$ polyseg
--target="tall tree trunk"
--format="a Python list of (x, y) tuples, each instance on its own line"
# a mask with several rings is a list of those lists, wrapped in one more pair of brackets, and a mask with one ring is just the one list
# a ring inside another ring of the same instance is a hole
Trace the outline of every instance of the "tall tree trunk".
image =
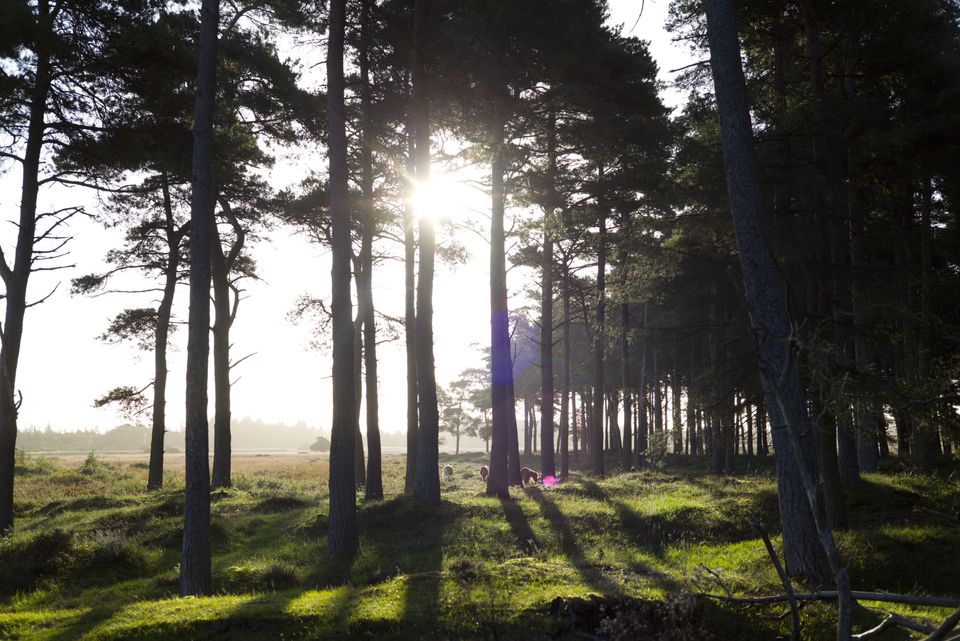
[(671, 392), (673, 416), (673, 452), (678, 455), (683, 453), (682, 416), (682, 410), (680, 401), (681, 395), (681, 382), (679, 377), (678, 350), (675, 342), (672, 349), (673, 362), (673, 366), (671, 378), (672, 387)]
[(229, 277), (242, 251), (246, 236), (245, 231), (234, 214), (230, 204), (224, 197), (220, 201), (223, 213), (233, 228), (235, 237), (228, 254), (224, 254), (216, 222), (213, 222), (211, 244), (212, 278), (213, 284), (215, 317), (213, 326), (214, 346), (215, 401), (214, 446), (212, 487), (230, 487), (232, 483), (231, 474), (231, 429), (230, 332), (239, 304), (239, 292), (235, 291), (232, 306), (230, 299), (231, 285)]
[[(838, 376), (842, 374), (842, 368), (849, 359), (849, 260), (846, 252), (847, 238), (845, 215), (845, 180), (841, 166), (842, 146), (840, 142), (842, 132), (831, 116), (832, 110), (827, 106), (823, 48), (819, 35), (818, 20), (811, 0), (801, 0), (799, 4), (806, 34), (810, 68), (810, 77), (814, 100), (814, 148), (817, 171), (816, 197), (817, 209), (825, 220), (820, 226), (827, 236), (826, 247), (821, 258), (821, 269), (829, 264), (829, 284), (820, 284), (824, 291), (830, 288), (829, 297), (822, 298), (826, 306), (821, 308), (821, 314), (833, 319), (833, 341), (838, 365), (835, 369)], [(825, 418), (826, 424), (832, 425), (839, 436), (839, 443), (831, 446), (840, 448), (837, 459), (838, 477), (850, 481), (859, 477), (852, 426), (848, 413), (839, 407), (839, 399), (832, 399), (839, 409), (823, 408), (832, 415)], [(824, 465), (832, 465), (835, 457), (828, 455), (823, 458)], [(825, 480), (833, 477), (833, 470), (824, 470)], [(823, 448), (830, 440), (830, 434), (824, 433)], [(833, 501), (842, 505), (842, 494)], [(833, 491), (828, 484), (827, 492)]]
[(541, 422), (540, 426), (541, 446), (541, 475), (556, 477), (555, 460), (553, 445), (554, 429), (554, 399), (553, 332), (553, 219), (557, 205), (555, 191), (557, 154), (556, 149), (556, 120), (552, 110), (548, 117), (548, 170), (549, 192), (548, 202), (544, 212), (542, 265), (540, 358), (541, 362)]
[(361, 0), (360, 39), (361, 127), (362, 131), (361, 150), (361, 173), (362, 225), (360, 259), (360, 275), (358, 305), (362, 308), (363, 326), (363, 345), (366, 398), (367, 466), (365, 484), (365, 500), (383, 500), (377, 372), (376, 325), (372, 286), (373, 270), (372, 247), (376, 224), (374, 205), (373, 148), (375, 142), (372, 123), (369, 51), (372, 37), (371, 13), (373, 0)]
[[(418, 399), (416, 353), (415, 265), (416, 249), (412, 192), (414, 187), (412, 180), (406, 179), (405, 184), (408, 193), (405, 199), (403, 224), (404, 236), (405, 309), (404, 322), (406, 366), (406, 402), (406, 442), (407, 446), (404, 491), (407, 495), (412, 493), (415, 478), (418, 435)], [(409, 152), (408, 173), (412, 175), (414, 171), (415, 141), (413, 122), (408, 125), (408, 148)]]
[(167, 348), (171, 322), (171, 314), (179, 273), (179, 265), (181, 257), (181, 243), (187, 231), (186, 225), (177, 229), (173, 214), (172, 205), (167, 177), (165, 172), (162, 176), (162, 193), (165, 222), (164, 231), (168, 248), (167, 258), (164, 268), (164, 281), (163, 292), (157, 313), (157, 324), (154, 340), (154, 389), (150, 451), (147, 490), (162, 489), (164, 452), (166, 391), (166, 383), (168, 374), (167, 363)]
[[(605, 283), (606, 261), (606, 213), (605, 204), (601, 202), (598, 207), (598, 224), (599, 230), (597, 244), (598, 257), (597, 278), (596, 329), (594, 351), (594, 382), (593, 422), (594, 432), (592, 441), (593, 471), (596, 476), (605, 476), (603, 439), (604, 399), (605, 322), (606, 296)], [(602, 165), (598, 170), (598, 178), (601, 182), (605, 176)]]
[(572, 429), (573, 453), (574, 463), (579, 465), (579, 437), (578, 420), (577, 397), (577, 392), (571, 393), (572, 411)]
[(211, 241), (212, 278), (214, 309), (213, 336), (214, 386), (215, 394), (214, 433), (214, 447), (211, 486), (214, 488), (231, 487), (230, 379), (229, 332), (231, 322), (228, 267), (215, 221), (212, 226)]
[[(620, 381), (623, 392), (623, 443), (621, 461), (624, 470), (630, 470), (633, 464), (632, 429), (632, 423), (631, 360), (631, 346), (629, 340), (630, 319), (629, 304), (624, 293), (624, 299), (620, 304), (621, 337), (621, 362)], [(629, 257), (626, 247), (625, 239), (620, 249), (621, 286), (625, 293), (627, 281)], [(625, 212), (622, 222), (624, 239), (629, 238), (630, 234), (630, 217)]]
[(14, 522), (14, 491), (17, 424), (19, 405), (16, 399), (16, 382), (26, 305), (26, 292), (34, 256), (37, 202), (38, 198), (40, 161), (45, 130), (45, 116), (51, 83), (49, 43), (45, 35), (52, 32), (53, 27), (48, 0), (40, 0), (37, 4), (38, 29), (43, 33), (38, 40), (34, 81), (30, 97), (30, 111), (26, 144), (22, 166), (21, 198), (14, 263), (12, 271), (0, 251), (0, 273), (6, 289), (5, 314), (0, 351), (0, 535), (12, 530)]
[[(420, 419), (416, 471), (413, 494), (426, 505), (440, 505), (440, 493), (438, 462), (439, 428), (433, 337), (433, 289), (435, 246), (435, 232), (432, 221), (426, 216), (421, 216), (419, 224), (419, 266), (416, 307), (416, 343), (419, 413)], [(416, 161), (416, 179), (420, 185), (426, 185), (430, 174), (430, 128), (428, 94), (425, 60), (425, 30), (429, 0), (416, 0), (414, 7), (413, 59), (412, 64), (413, 102)]]
[[(919, 327), (916, 332), (917, 378), (921, 389), (930, 387), (932, 373), (930, 349), (929, 330), (932, 318), (931, 310), (932, 298), (932, 262), (931, 223), (933, 186), (931, 178), (924, 178), (921, 191), (920, 264), (920, 310)], [(934, 414), (931, 410), (925, 415), (918, 417), (914, 424), (913, 454), (918, 467), (925, 471), (933, 470), (940, 458), (941, 453), (938, 429), (933, 419)]]
[(185, 504), (180, 567), (180, 596), (208, 594), (212, 591), (210, 529), (210, 492), (207, 404), (210, 312), (211, 247), (216, 191), (213, 146), (213, 120), (215, 99), (219, 4), (218, 0), (202, 0), (194, 128), (191, 212), (190, 265), (190, 299), (189, 303), (186, 392)]
[(756, 355), (772, 419), (785, 559), (790, 576), (805, 576), (814, 580), (828, 580), (832, 573), (841, 596), (838, 639), (844, 641), (850, 637), (849, 580), (826, 522), (816, 477), (815, 441), (796, 362), (790, 350), (790, 327), (782, 281), (765, 236), (765, 205), (761, 188), (737, 33), (733, 0), (705, 0), (711, 63), (721, 124), (721, 139), (729, 195)]
[[(855, 330), (854, 335), (854, 350), (857, 374), (861, 377), (866, 377), (876, 362), (865, 330), (869, 321), (865, 296), (866, 288), (862, 271), (866, 267), (865, 214), (859, 191), (855, 188), (852, 192), (850, 207), (850, 243), (852, 278), (852, 295)], [(876, 472), (878, 468), (878, 436), (876, 430), (876, 417), (879, 412), (878, 405), (872, 395), (860, 390), (857, 401), (857, 442), (859, 469), (864, 472)]]
[(515, 451), (518, 462), (517, 435), (506, 282), (504, 215), (505, 197), (504, 175), (505, 171), (504, 145), (505, 127), (500, 112), (501, 108), (495, 98), (494, 107), (494, 122), (491, 132), (494, 145), (491, 166), (491, 238), (490, 271), (491, 321), (491, 388), (493, 421), (489, 472), (486, 493), (509, 499), (508, 485), (519, 478), (519, 468), (513, 462)]
[(565, 480), (569, 475), (569, 405), (571, 400), (570, 387), (571, 370), (570, 361), (571, 356), (569, 302), (570, 295), (569, 288), (569, 266), (564, 264), (562, 289), (563, 325), (563, 359), (562, 382), (560, 428), (560, 477)]
[(327, 59), (327, 118), (329, 141), (328, 145), (332, 249), (331, 289), (332, 293), (333, 353), (332, 379), (333, 389), (333, 412), (331, 432), (329, 483), (328, 549), (332, 555), (352, 559), (358, 551), (358, 539), (354, 458), (356, 425), (355, 420), (354, 326), (352, 316), (351, 285), (351, 236), (343, 66), (346, 0), (331, 0), (329, 7), (329, 29)]
[(646, 453), (648, 446), (647, 434), (648, 416), (647, 375), (647, 355), (648, 351), (646, 329), (649, 302), (644, 302), (643, 308), (642, 333), (640, 344), (641, 355), (638, 388), (638, 426), (636, 432), (637, 445), (636, 450), (636, 460), (638, 468), (642, 464), (641, 455)]

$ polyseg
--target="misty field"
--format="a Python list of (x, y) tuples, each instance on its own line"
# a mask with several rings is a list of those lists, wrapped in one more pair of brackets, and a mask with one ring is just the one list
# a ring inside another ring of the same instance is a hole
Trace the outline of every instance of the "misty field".
[[(173, 455), (163, 491), (144, 492), (145, 461), (135, 456), (22, 457), (17, 472), (18, 529), (0, 542), (0, 639), (279, 639), (320, 638), (577, 639), (772, 639), (789, 633), (786, 605), (737, 607), (705, 598), (700, 593), (775, 594), (782, 589), (750, 518), (756, 515), (772, 532), (779, 522), (772, 473), (746, 461), (738, 478), (711, 478), (695, 466), (617, 475), (604, 480), (576, 479), (553, 488), (513, 489), (509, 502), (485, 496), (476, 470), (487, 458), (479, 454), (441, 457), (455, 466), (454, 480), (443, 483), (443, 505), (433, 510), (401, 496), (403, 459), (392, 455), (384, 461), (386, 502), (360, 505), (361, 554), (354, 562), (333, 561), (326, 553), (326, 457), (319, 455), (238, 455), (233, 488), (212, 493), (215, 597), (177, 598), (182, 511), (182, 474)], [(856, 588), (960, 598), (960, 529), (954, 519), (960, 509), (960, 484), (906, 473), (869, 475), (847, 493), (852, 528), (838, 536)], [(870, 603), (856, 612), (855, 630), (876, 625), (887, 610), (936, 625), (950, 610)], [(813, 603), (803, 609), (805, 639), (830, 637), (836, 610), (829, 604)], [(890, 630), (881, 640), (914, 638), (899, 630)]]

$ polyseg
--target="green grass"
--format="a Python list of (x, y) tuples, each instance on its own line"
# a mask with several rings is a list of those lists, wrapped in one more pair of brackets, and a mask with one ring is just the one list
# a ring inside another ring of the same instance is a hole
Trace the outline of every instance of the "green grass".
[[(349, 564), (326, 555), (326, 465), (320, 459), (277, 457), (237, 471), (233, 488), (212, 493), (215, 596), (177, 599), (183, 477), (168, 472), (163, 492), (144, 492), (145, 471), (139, 463), (120, 465), (96, 459), (71, 468), (51, 459), (24, 458), (18, 464), (17, 530), (0, 541), (0, 639), (233, 639), (382, 638), (574, 639), (581, 630), (612, 639), (773, 639), (787, 631), (782, 606), (744, 611), (687, 595), (720, 591), (713, 574), (738, 594), (780, 593), (780, 585), (750, 521), (758, 515), (779, 546), (775, 483), (761, 465), (735, 478), (713, 478), (692, 464), (661, 472), (632, 472), (597, 481), (584, 476), (550, 489), (513, 489), (510, 502), (486, 497), (475, 471), (485, 456), (441, 457), (457, 466), (456, 478), (443, 484), (443, 505), (433, 510), (401, 495), (403, 459), (385, 460), (386, 501), (360, 505), (361, 554)], [(847, 490), (851, 529), (837, 535), (856, 588), (960, 596), (960, 530), (949, 518), (960, 510), (960, 485), (935, 478), (898, 474), (872, 475)], [(828, 638), (835, 612), (828, 603), (804, 608), (805, 638)], [(934, 623), (948, 613), (937, 608), (907, 608), (889, 605), (885, 609)], [(858, 630), (880, 621), (881, 609), (856, 611)], [(894, 630), (883, 639), (912, 638)]]

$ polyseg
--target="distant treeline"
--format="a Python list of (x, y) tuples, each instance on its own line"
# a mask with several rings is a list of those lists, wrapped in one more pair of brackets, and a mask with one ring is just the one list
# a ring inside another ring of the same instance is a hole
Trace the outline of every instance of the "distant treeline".
[[(49, 426), (44, 429), (31, 428), (19, 433), (17, 447), (27, 451), (110, 451), (149, 450), (149, 432), (148, 426), (125, 424), (102, 433), (94, 429), (65, 432), (52, 430)], [(269, 449), (306, 450), (321, 436), (329, 438), (329, 433), (301, 422), (295, 425), (276, 424), (246, 417), (232, 421), (232, 443), (236, 450), (265, 450)], [(381, 436), (382, 447), (404, 448), (406, 442), (404, 433), (383, 432)], [(166, 434), (165, 445), (167, 451), (183, 450), (185, 446), (183, 431), (170, 431)], [(212, 418), (210, 422), (211, 436), (213, 423)]]

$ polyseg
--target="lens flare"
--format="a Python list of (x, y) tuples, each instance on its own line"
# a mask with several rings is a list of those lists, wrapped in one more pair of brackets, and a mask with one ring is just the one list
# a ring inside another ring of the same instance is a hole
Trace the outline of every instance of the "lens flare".
[(552, 475), (548, 475), (542, 478), (542, 482), (545, 487), (551, 487), (557, 484), (557, 478)]

